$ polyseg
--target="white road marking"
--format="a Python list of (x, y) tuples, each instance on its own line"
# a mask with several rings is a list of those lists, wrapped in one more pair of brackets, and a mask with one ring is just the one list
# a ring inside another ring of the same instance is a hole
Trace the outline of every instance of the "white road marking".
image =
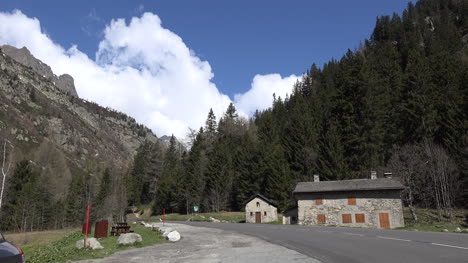
[(343, 234), (350, 235), (359, 236), (363, 236), (365, 235), (353, 233), (344, 232)]
[(411, 240), (404, 239), (394, 238), (379, 236), (376, 237), (379, 238), (384, 239), (395, 240), (407, 242), (410, 242)]
[(436, 243), (430, 243), (433, 245), (448, 247), (462, 249), (468, 250), (468, 247), (464, 247), (456, 246), (449, 245)]

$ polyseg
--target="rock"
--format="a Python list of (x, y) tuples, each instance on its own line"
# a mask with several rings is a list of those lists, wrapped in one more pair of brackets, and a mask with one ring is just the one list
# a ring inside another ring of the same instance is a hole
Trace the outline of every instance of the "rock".
[(134, 233), (128, 233), (124, 234), (121, 234), (118, 239), (117, 242), (117, 244), (128, 245), (133, 244), (138, 242), (142, 242), (142, 238), (141, 235)]
[(159, 230), (163, 237), (166, 237), (170, 232), (175, 231), (171, 228), (167, 227), (161, 227), (163, 228), (159, 228), (161, 229)]
[[(94, 249), (92, 250), (101, 249), (105, 248), (98, 242), (96, 238), (87, 238), (86, 245), (87, 243), (87, 247)], [(84, 239), (83, 239), (76, 241), (76, 248), (80, 249), (84, 248)]]
[(173, 231), (169, 233), (166, 237), (167, 240), (172, 242), (176, 242), (180, 240), (181, 237), (179, 232), (177, 231)]
[(460, 233), (463, 231), (459, 228), (461, 227), (457, 227), (454, 231), (456, 233)]
[(212, 217), (209, 217), (209, 221), (211, 222), (218, 223), (221, 221), (217, 219)]
[(135, 225), (138, 223), (134, 222), (131, 224)]
[(56, 86), (63, 91), (73, 96), (78, 97), (74, 84), (74, 80), (73, 77), (68, 74), (64, 74), (60, 76), (59, 76), (55, 83), (56, 83)]
[(449, 232), (448, 229), (443, 229), (442, 232)]

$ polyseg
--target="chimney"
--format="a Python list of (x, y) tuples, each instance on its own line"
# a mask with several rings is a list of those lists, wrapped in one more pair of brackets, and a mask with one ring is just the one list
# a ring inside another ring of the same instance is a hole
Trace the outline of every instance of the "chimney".
[(377, 172), (375, 171), (371, 171), (371, 179), (377, 179)]
[(319, 182), (320, 180), (319, 175), (317, 174), (315, 175), (314, 176), (314, 182)]
[(384, 172), (384, 177), (387, 178), (392, 178), (392, 172), (386, 172), (385, 174)]

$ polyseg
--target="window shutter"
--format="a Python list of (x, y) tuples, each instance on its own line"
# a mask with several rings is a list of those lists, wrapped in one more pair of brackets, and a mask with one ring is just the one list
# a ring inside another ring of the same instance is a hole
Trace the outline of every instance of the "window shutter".
[(348, 197), (348, 205), (356, 205), (356, 198), (354, 197)]
[(315, 201), (316, 205), (322, 205), (323, 204), (323, 200), (320, 196), (318, 199), (317, 197)]
[(342, 214), (342, 222), (345, 223), (352, 223), (352, 219), (351, 214)]
[(355, 214), (355, 219), (356, 223), (365, 223), (365, 214)]

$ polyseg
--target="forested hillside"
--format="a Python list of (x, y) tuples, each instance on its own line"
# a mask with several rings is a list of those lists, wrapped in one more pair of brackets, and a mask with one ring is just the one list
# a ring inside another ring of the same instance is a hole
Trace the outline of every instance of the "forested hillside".
[[(133, 162), (133, 158), (141, 144), (159, 144), (158, 138), (146, 127), (138, 123), (131, 117), (116, 111), (76, 97), (73, 92), (57, 85), (62, 77), (56, 77), (47, 65), (33, 57), (26, 48), (19, 49), (8, 47), (8, 52), (4, 52), (5, 46), (0, 48), (0, 166), (0, 230), (30, 231), (51, 228), (59, 228), (81, 224), (88, 201), (93, 205), (93, 218), (106, 218), (125, 214), (127, 200), (124, 175)], [(22, 64), (21, 57), (31, 64)], [(9, 56), (12, 52), (17, 55), (16, 59)]]
[[(256, 113), (250, 121), (240, 118), (232, 104), (218, 122), (211, 111), (204, 126), (193, 137), (193, 145), (189, 153), (179, 153), (172, 144), (163, 162), (155, 166), (148, 161), (136, 160), (132, 179), (141, 174), (147, 183), (140, 182), (140, 188), (153, 185), (155, 174), (143, 171), (152, 167), (160, 167), (161, 175), (155, 189), (155, 213), (161, 212), (161, 208), (182, 212), (193, 205), (201, 205), (202, 211), (239, 210), (250, 195), (260, 193), (278, 202), (281, 210), (292, 204), (291, 192), (296, 182), (310, 180), (314, 174), (320, 174), (323, 181), (357, 178), (368, 178), (371, 170), (377, 170), (380, 177), (385, 172), (393, 172), (393, 176), (401, 177), (413, 192), (405, 193), (405, 201), (418, 206), (446, 209), (467, 204), (468, 102), (468, 2), (459, 0), (423, 0), (415, 4), (409, 3), (404, 13), (378, 17), (373, 34), (355, 50), (350, 50), (339, 60), (334, 59), (319, 68), (314, 63), (293, 88), (290, 96), (285, 98), (274, 97), (272, 107), (265, 111)], [(142, 196), (133, 200), (132, 205), (147, 202), (147, 198)]]

